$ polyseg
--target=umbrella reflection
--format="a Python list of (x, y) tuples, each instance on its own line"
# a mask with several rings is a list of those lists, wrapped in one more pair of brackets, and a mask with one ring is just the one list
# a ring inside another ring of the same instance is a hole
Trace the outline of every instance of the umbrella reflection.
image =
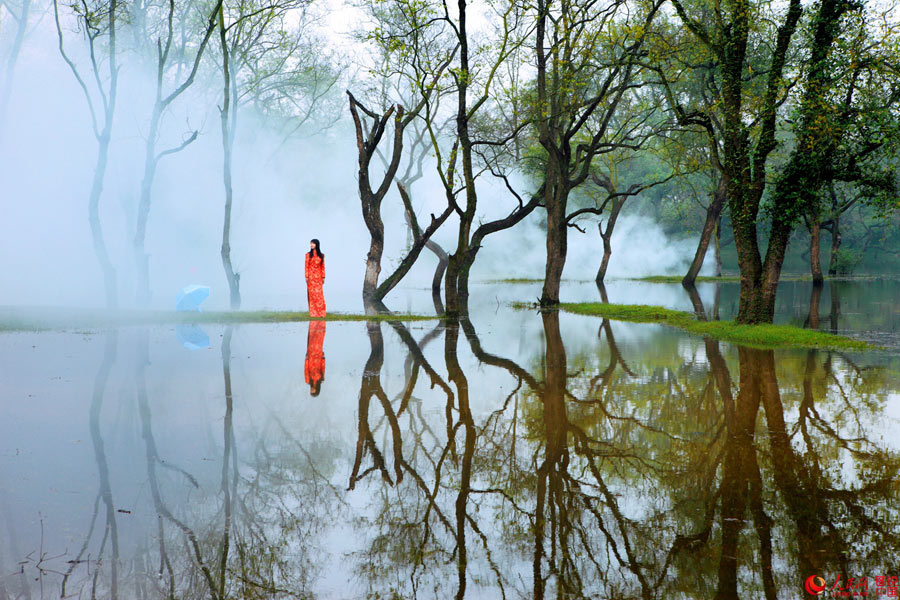
[(178, 325), (176, 328), (176, 336), (179, 342), (186, 348), (191, 350), (206, 349), (211, 346), (210, 339), (203, 329), (197, 325)]

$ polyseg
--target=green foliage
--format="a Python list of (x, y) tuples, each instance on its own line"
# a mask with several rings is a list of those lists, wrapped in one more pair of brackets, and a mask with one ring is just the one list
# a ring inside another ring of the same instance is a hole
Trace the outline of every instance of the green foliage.
[(838, 275), (851, 275), (863, 260), (863, 254), (862, 250), (853, 248), (842, 248), (837, 251), (834, 267)]

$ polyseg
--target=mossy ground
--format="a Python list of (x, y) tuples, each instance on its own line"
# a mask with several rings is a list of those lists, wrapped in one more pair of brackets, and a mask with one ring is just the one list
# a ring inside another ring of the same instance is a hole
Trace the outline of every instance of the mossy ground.
[(805, 329), (789, 325), (774, 325), (770, 324), (752, 325), (738, 324), (732, 321), (698, 321), (692, 313), (672, 310), (660, 307), (640, 305), (624, 305), (597, 303), (565, 303), (560, 305), (561, 310), (577, 314), (600, 316), (616, 320), (644, 323), (658, 323), (684, 330), (695, 334), (741, 345), (764, 349), (790, 347), (853, 350), (868, 350), (876, 347), (866, 342), (816, 330)]

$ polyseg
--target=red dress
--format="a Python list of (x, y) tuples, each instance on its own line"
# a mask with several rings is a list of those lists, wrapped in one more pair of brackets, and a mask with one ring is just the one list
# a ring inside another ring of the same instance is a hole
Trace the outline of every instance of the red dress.
[(324, 380), (325, 360), (323, 349), (324, 339), (326, 331), (326, 321), (311, 321), (309, 325), (307, 345), (307, 349), (304, 368), (306, 383), (315, 387)]
[(324, 257), (319, 257), (315, 252), (311, 258), (310, 253), (305, 253), (305, 276), (307, 285), (308, 295), (309, 314), (313, 317), (326, 317), (326, 307), (323, 292), (323, 286), (325, 275)]

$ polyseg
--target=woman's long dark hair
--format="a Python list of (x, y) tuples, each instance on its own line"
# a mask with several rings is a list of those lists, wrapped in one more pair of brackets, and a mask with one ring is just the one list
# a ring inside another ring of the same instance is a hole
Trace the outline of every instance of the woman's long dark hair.
[(310, 250), (308, 254), (312, 257), (314, 251), (318, 256), (318, 257), (323, 259), (324, 255), (320, 249), (320, 243), (318, 239), (312, 239), (311, 241), (315, 246), (315, 248)]

